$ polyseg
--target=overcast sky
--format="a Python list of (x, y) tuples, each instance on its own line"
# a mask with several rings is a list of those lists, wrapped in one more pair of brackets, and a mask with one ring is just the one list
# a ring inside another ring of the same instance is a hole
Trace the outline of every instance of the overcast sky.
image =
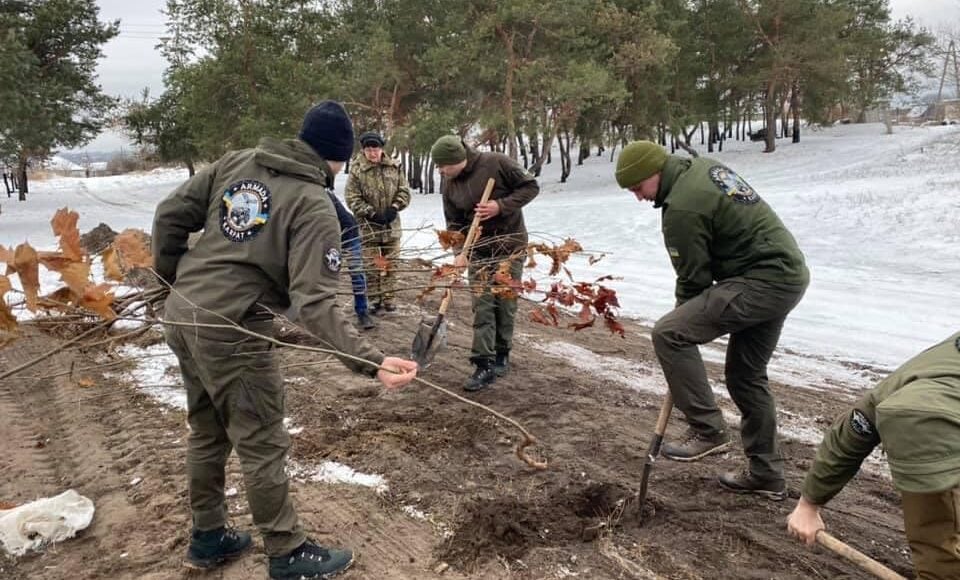
[[(165, 18), (161, 11), (165, 4), (165, 0), (98, 0), (101, 20), (110, 21), (120, 19), (120, 34), (104, 47), (105, 57), (98, 67), (99, 81), (106, 93), (115, 96), (136, 97), (144, 87), (148, 87), (152, 95), (157, 96), (163, 92), (162, 74), (167, 64), (155, 47), (164, 31)], [(960, 29), (960, 0), (889, 0), (894, 18), (902, 18), (908, 15), (912, 16), (920, 23), (934, 30), (946, 26), (954, 30)], [(114, 149), (124, 144), (124, 140), (115, 135), (105, 135), (85, 147), (90, 150)]]

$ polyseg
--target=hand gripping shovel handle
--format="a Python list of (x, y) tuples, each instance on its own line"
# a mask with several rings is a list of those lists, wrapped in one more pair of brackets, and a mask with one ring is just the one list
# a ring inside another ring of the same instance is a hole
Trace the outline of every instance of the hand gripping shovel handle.
[(656, 459), (659, 454), (665, 432), (673, 406), (673, 400), (671, 394), (668, 392), (662, 405), (658, 418), (654, 434), (649, 445), (643, 468), (641, 480), (641, 487), (638, 496), (638, 513), (642, 518), (642, 510), (646, 497), (649, 477)]
[[(470, 251), (478, 236), (479, 230), (480, 219), (479, 215), (474, 215), (474, 217), (464, 243), (462, 250), (469, 264)], [(449, 306), (453, 292), (448, 288), (445, 292), (438, 312), (440, 319), (444, 316)], [(493, 178), (489, 178), (486, 183), (484, 190), (481, 197), (480, 203), (486, 203), (489, 199), (492, 193), (496, 183)]]
[(862, 569), (870, 573), (883, 580), (905, 580), (907, 579), (875, 560), (836, 538), (824, 530), (820, 530), (816, 536), (816, 542), (860, 567)]

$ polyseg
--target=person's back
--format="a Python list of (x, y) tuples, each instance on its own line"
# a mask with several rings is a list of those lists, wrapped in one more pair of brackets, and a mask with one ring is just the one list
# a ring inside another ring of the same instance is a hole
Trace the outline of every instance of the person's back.
[[(774, 211), (744, 179), (718, 161), (702, 157), (691, 159), (671, 157), (665, 166), (662, 186), (665, 196), (660, 203), (663, 209), (663, 234), (668, 246), (674, 247), (708, 235), (707, 246), (711, 283), (739, 276), (788, 284), (806, 284), (809, 277), (804, 258), (795, 239)], [(697, 257), (681, 254), (680, 259)]]

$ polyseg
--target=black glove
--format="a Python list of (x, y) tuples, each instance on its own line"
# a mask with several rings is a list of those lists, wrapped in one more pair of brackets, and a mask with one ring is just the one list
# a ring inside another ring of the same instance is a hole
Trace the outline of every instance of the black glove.
[(398, 215), (398, 210), (393, 206), (389, 206), (383, 215), (384, 221), (383, 220), (384, 225), (388, 225), (392, 223), (396, 219)]
[(368, 215), (367, 219), (372, 223), (380, 225), (386, 225), (383, 215), (377, 212), (372, 212)]

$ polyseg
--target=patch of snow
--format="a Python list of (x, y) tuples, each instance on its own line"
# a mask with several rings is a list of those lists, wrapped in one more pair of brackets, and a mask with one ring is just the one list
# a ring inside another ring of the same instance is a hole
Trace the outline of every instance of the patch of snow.
[(165, 405), (176, 409), (187, 410), (186, 392), (182, 384), (182, 379), (177, 369), (179, 368), (177, 359), (166, 344), (160, 343), (143, 348), (132, 345), (125, 345), (117, 349), (119, 354), (132, 360), (136, 366), (128, 373), (137, 389)]
[(372, 488), (379, 494), (386, 492), (388, 488), (385, 478), (376, 474), (367, 474), (358, 472), (346, 465), (332, 461), (327, 461), (317, 466), (305, 466), (292, 461), (288, 461), (287, 469), (290, 477), (303, 481), (307, 481), (336, 484), (344, 484)]

